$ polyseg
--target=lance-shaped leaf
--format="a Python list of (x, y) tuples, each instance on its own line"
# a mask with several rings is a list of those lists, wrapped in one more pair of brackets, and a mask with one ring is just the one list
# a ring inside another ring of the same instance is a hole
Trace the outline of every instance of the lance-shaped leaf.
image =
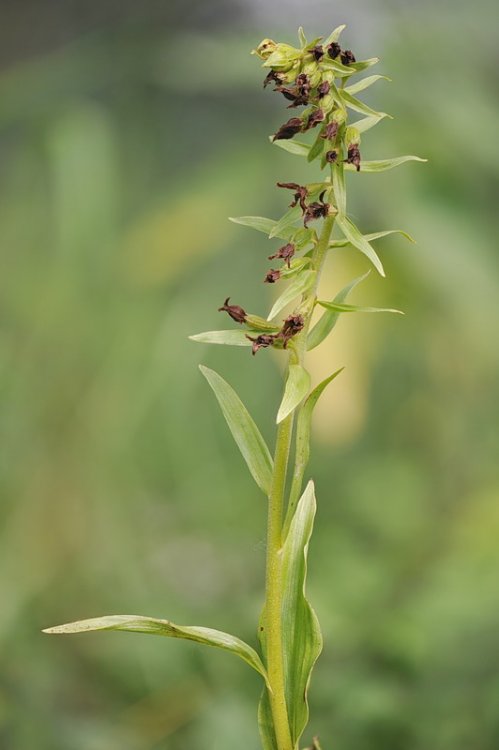
[(342, 100), (347, 107), (362, 114), (379, 118), (384, 117), (388, 117), (392, 120), (391, 116), (385, 113), (379, 112), (373, 109), (363, 102), (350, 94), (346, 89), (341, 89), (340, 96)]
[(348, 217), (337, 214), (336, 222), (347, 240), (364, 254), (368, 257), (380, 274), (380, 275), (384, 277), (385, 273), (381, 262), (374, 249), (359, 230)]
[(322, 131), (320, 131), (317, 136), (315, 140), (310, 148), (307, 157), (307, 161), (311, 162), (318, 157), (322, 155), (326, 142), (322, 135)]
[[(307, 349), (311, 350), (320, 344), (329, 334), (335, 326), (339, 318), (340, 313), (326, 309), (322, 316), (309, 333), (307, 340)], [(370, 270), (364, 274), (356, 278), (343, 288), (335, 297), (333, 303), (343, 303), (350, 293), (357, 285), (368, 277)]]
[(391, 79), (386, 76), (380, 75), (373, 75), (365, 78), (349, 86), (345, 87), (343, 91), (351, 95), (354, 95), (366, 89), (375, 83), (380, 80), (384, 80), (391, 81)]
[(294, 411), (308, 393), (310, 386), (310, 375), (301, 365), (295, 364), (289, 365), (289, 371), (282, 400), (278, 412), (276, 421), (278, 424)]
[(223, 330), (203, 332), (195, 335), (189, 336), (190, 340), (201, 343), (234, 346), (251, 346), (252, 344), (246, 336), (247, 331), (234, 329), (230, 330)]
[(371, 313), (387, 312), (391, 313), (404, 314), (401, 310), (396, 309), (360, 306), (352, 305), (343, 303), (329, 302), (318, 300), (316, 303), (330, 311), (340, 313), (356, 312)]
[(324, 47), (328, 46), (332, 43), (338, 41), (341, 34), (346, 27), (346, 25), (344, 24), (335, 28), (328, 37), (324, 40), (323, 45)]
[(136, 615), (111, 615), (74, 622), (46, 629), (42, 632), (50, 634), (70, 634), (87, 632), (112, 630), (143, 633), (190, 640), (205, 645), (217, 647), (235, 654), (241, 658), (260, 674), (268, 685), (267, 674), (259, 656), (255, 650), (242, 640), (225, 632), (203, 627), (191, 626), (180, 626), (166, 620)]
[(214, 392), (230, 430), (246, 462), (250, 472), (258, 485), (265, 493), (269, 494), (272, 477), (273, 463), (269, 450), (254, 421), (234, 390), (218, 373), (200, 364), (200, 369)]
[[(415, 243), (415, 241), (411, 235), (404, 231), (399, 229), (393, 230), (386, 230), (378, 232), (363, 235), (368, 242), (394, 234), (400, 234), (410, 241), (410, 242)], [(346, 239), (332, 240), (329, 245), (330, 248), (342, 248), (347, 246), (351, 243)]]
[(316, 615), (305, 596), (308, 546), (312, 532), (316, 506), (314, 484), (310, 480), (298, 504), (282, 549), (282, 575), (283, 585), (282, 618), (283, 646), (286, 698), (293, 747), (297, 744), (308, 721), (308, 706), (307, 695), (312, 669), (322, 649), (322, 636)]
[(349, 77), (354, 74), (362, 71), (374, 65), (379, 62), (379, 58), (372, 58), (354, 63), (350, 63), (346, 66), (336, 60), (328, 59), (321, 60), (321, 67), (330, 69), (335, 72), (336, 76), (342, 78)]
[(245, 216), (241, 217), (229, 217), (229, 221), (238, 224), (249, 227), (269, 235), (270, 233), (275, 227), (277, 223), (276, 221), (268, 218), (255, 216)]
[(388, 116), (386, 113), (379, 113), (379, 115), (368, 116), (357, 121), (351, 124), (356, 128), (359, 133), (363, 133), (376, 126), (380, 122)]
[(303, 294), (310, 290), (315, 281), (316, 275), (316, 271), (310, 270), (306, 270), (299, 273), (295, 280), (292, 282), (278, 298), (272, 308), (268, 316), (268, 320), (271, 320), (277, 316), (281, 310), (285, 308), (289, 304), (298, 296)]
[(278, 237), (282, 236), (282, 232), (288, 229), (300, 218), (302, 213), (301, 209), (302, 208), (298, 205), (289, 209), (277, 223), (274, 227), (269, 234), (269, 238)]
[(272, 713), (268, 694), (268, 690), (264, 688), (258, 707), (258, 721), (260, 736), (262, 742), (263, 750), (279, 750), (276, 739), (274, 730)]
[[(386, 171), (394, 168), (404, 163), (412, 161), (421, 162), (427, 162), (427, 159), (422, 158), (412, 155), (405, 156), (397, 157), (391, 159), (367, 161), (361, 161), (361, 165), (360, 171), (367, 173), (376, 173)], [(347, 163), (344, 167), (350, 171), (356, 171), (355, 166)]]
[(344, 163), (341, 161), (333, 165), (332, 176), (332, 181), (338, 214), (342, 216), (346, 215), (346, 192), (344, 172)]
[(279, 140), (273, 141), (273, 136), (271, 136), (270, 139), (274, 145), (290, 153), (301, 156), (308, 156), (310, 149), (310, 145), (293, 139), (285, 140)]
[(348, 67), (350, 69), (354, 72), (357, 73), (361, 72), (371, 67), (379, 62), (379, 58), (373, 57), (375, 58), (370, 58), (362, 61), (358, 61), (354, 63), (350, 63)]
[(298, 37), (300, 45), (302, 49), (306, 47), (307, 45), (307, 39), (305, 35), (304, 30), (302, 26), (300, 26), (298, 30)]

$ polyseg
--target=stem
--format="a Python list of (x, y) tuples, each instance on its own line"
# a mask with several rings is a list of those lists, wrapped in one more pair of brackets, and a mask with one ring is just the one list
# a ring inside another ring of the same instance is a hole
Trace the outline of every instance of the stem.
[(268, 509), (267, 557), (265, 615), (267, 672), (272, 691), (269, 696), (278, 750), (293, 750), (286, 702), (282, 638), (282, 519), (287, 468), (293, 427), (293, 414), (289, 414), (278, 427), (274, 460), (274, 469)]
[[(272, 691), (269, 695), (275, 733), (278, 750), (293, 750), (286, 700), (285, 687), (282, 630), (282, 597), (283, 591), (282, 576), (283, 512), (287, 471), (293, 428), (294, 414), (290, 414), (278, 427), (274, 460), (274, 470), (268, 508), (266, 586), (265, 614), (267, 671)], [(317, 273), (316, 284), (301, 303), (306, 311), (303, 330), (296, 339), (292, 357), (302, 364), (305, 356), (307, 335), (314, 307), (318, 284), (334, 223), (334, 215), (325, 219), (320, 238), (314, 251), (312, 261)], [(286, 530), (298, 498), (306, 463), (297, 461), (284, 529)]]
[[(330, 215), (324, 222), (319, 240), (312, 257), (312, 262), (317, 273), (315, 284), (309, 295), (304, 301), (305, 308), (309, 310), (304, 321), (305, 325), (296, 342), (296, 349), (300, 364), (304, 364), (307, 338), (314, 307), (318, 287), (335, 220), (335, 215)], [(284, 527), (284, 535), (288, 530), (301, 493), (304, 473), (308, 462), (309, 454), (309, 445), (299, 445), (299, 434), (297, 434), (295, 457), (295, 463)]]

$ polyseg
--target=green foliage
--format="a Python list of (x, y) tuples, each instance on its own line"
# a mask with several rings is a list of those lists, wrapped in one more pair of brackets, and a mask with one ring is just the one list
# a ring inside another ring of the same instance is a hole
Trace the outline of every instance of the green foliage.
[(281, 422), (292, 413), (306, 396), (310, 387), (310, 375), (300, 364), (290, 364), (283, 397), (277, 415), (277, 423)]
[(270, 488), (272, 473), (272, 460), (268, 448), (257, 427), (247, 410), (231, 386), (219, 375), (214, 371), (200, 364), (200, 369), (214, 392), (226, 421), (235, 440), (257, 485), (268, 495)]
[(209, 628), (194, 626), (180, 626), (166, 620), (136, 615), (111, 615), (74, 622), (46, 629), (42, 632), (50, 634), (72, 634), (99, 631), (123, 631), (157, 635), (188, 640), (205, 645), (213, 646), (230, 652), (238, 656), (255, 670), (267, 681), (267, 675), (260, 658), (253, 648), (240, 639), (227, 633)]

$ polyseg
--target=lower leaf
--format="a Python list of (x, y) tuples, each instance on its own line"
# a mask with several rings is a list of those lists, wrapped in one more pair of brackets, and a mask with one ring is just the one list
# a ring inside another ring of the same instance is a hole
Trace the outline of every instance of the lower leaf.
[(166, 620), (136, 615), (112, 615), (102, 617), (83, 620), (54, 627), (43, 630), (44, 633), (53, 634), (70, 634), (86, 632), (109, 630), (117, 630), (164, 636), (189, 640), (202, 644), (217, 647), (235, 654), (241, 658), (261, 675), (268, 685), (267, 674), (259, 656), (255, 650), (242, 640), (225, 632), (198, 626), (180, 626)]

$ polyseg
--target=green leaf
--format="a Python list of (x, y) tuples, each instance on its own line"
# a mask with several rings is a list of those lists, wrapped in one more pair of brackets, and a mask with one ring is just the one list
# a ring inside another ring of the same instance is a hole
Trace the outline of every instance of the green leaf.
[(258, 707), (258, 721), (260, 736), (262, 742), (263, 750), (279, 750), (274, 732), (273, 719), (268, 694), (268, 690), (264, 688)]
[(353, 63), (350, 63), (348, 67), (350, 68), (353, 73), (358, 73), (363, 71), (371, 67), (379, 62), (379, 58), (371, 58), (366, 60)]
[[(310, 332), (307, 339), (307, 350), (311, 350), (320, 344), (329, 334), (335, 326), (339, 318), (340, 313), (328, 310), (326, 310)], [(370, 271), (361, 276), (356, 278), (343, 288), (335, 297), (333, 303), (343, 303), (353, 289), (370, 275)]]
[(229, 221), (238, 224), (249, 227), (269, 235), (271, 231), (275, 228), (277, 222), (269, 218), (253, 216), (244, 216), (242, 217), (229, 217)]
[(305, 397), (309, 391), (310, 385), (310, 375), (301, 365), (295, 364), (289, 365), (289, 371), (281, 404), (276, 419), (277, 424), (283, 421), (288, 415), (292, 413)]
[(337, 42), (342, 32), (347, 26), (343, 24), (335, 28), (323, 43), (324, 47), (328, 46), (333, 42)]
[(335, 75), (342, 78), (349, 77), (355, 73), (355, 71), (350, 65), (346, 66), (337, 60), (335, 60), (328, 58), (326, 59), (322, 58), (321, 63), (321, 68), (328, 69), (334, 72)]
[(249, 331), (233, 329), (231, 330), (209, 331), (190, 336), (189, 337), (190, 340), (201, 343), (234, 346), (252, 346), (251, 342), (246, 338), (246, 334)]
[(269, 136), (272, 144), (286, 151), (295, 155), (304, 156), (308, 156), (311, 147), (308, 144), (291, 139), (287, 140), (279, 140), (273, 141), (273, 136)]
[(274, 304), (268, 316), (268, 320), (271, 320), (277, 316), (282, 309), (292, 302), (297, 297), (309, 291), (315, 281), (316, 276), (316, 272), (312, 270), (307, 270), (301, 272), (296, 278), (284, 291), (278, 298)]
[(379, 119), (382, 117), (388, 117), (393, 120), (391, 116), (385, 113), (379, 112), (373, 109), (363, 102), (350, 94), (345, 88), (340, 91), (340, 97), (346, 106), (355, 111), (366, 115), (376, 117)]
[(346, 213), (346, 191), (344, 173), (344, 164), (341, 160), (333, 165), (332, 174), (332, 181), (337, 208), (340, 215), (344, 216)]
[(250, 472), (258, 485), (268, 496), (272, 479), (273, 463), (270, 453), (266, 444), (251, 416), (231, 386), (216, 372), (200, 364), (200, 369), (214, 392), (230, 430), (246, 462)]
[(344, 88), (343, 91), (351, 95), (354, 95), (366, 89), (375, 83), (380, 80), (384, 80), (391, 81), (391, 79), (386, 76), (380, 75), (373, 75), (365, 78), (351, 85)]
[(189, 640), (202, 644), (217, 647), (235, 654), (241, 658), (260, 674), (268, 685), (268, 680), (266, 671), (257, 652), (242, 640), (225, 632), (203, 627), (191, 626), (181, 626), (165, 620), (135, 615), (113, 615), (74, 622), (46, 629), (42, 632), (52, 634), (68, 634), (97, 631), (112, 630), (134, 632), (164, 636)]
[[(386, 171), (396, 167), (406, 162), (412, 161), (421, 162), (427, 162), (427, 159), (422, 158), (412, 155), (397, 157), (391, 159), (368, 161), (361, 161), (360, 170), (361, 172), (370, 173), (376, 173)], [(345, 168), (351, 171), (356, 171), (355, 166), (346, 163)]]
[(405, 314), (401, 310), (395, 309), (359, 306), (346, 304), (344, 303), (329, 302), (318, 300), (317, 303), (328, 310), (339, 313), (356, 312), (372, 313), (385, 312), (401, 314)]
[[(404, 231), (399, 229), (393, 230), (386, 230), (369, 234), (365, 234), (364, 237), (368, 242), (394, 234), (400, 234), (413, 243), (415, 242), (411, 235)], [(329, 247), (332, 248), (340, 248), (345, 247), (351, 244), (346, 238), (341, 240), (335, 240), (331, 241)]]
[(308, 162), (312, 162), (316, 158), (321, 155), (324, 149), (325, 141), (322, 137), (322, 131), (320, 131), (317, 136), (314, 142), (310, 148), (307, 157)]
[(348, 217), (337, 214), (336, 222), (347, 240), (369, 258), (382, 277), (385, 276), (384, 270), (381, 261), (373, 248), (358, 229)]
[(304, 30), (302, 26), (300, 26), (298, 30), (298, 37), (301, 48), (304, 49), (307, 45), (307, 39), (305, 35)]
[(357, 121), (352, 123), (353, 127), (357, 128), (358, 132), (361, 133), (365, 132), (374, 127), (380, 122), (388, 116), (386, 113), (379, 113), (379, 115), (368, 116)]
[(277, 223), (269, 234), (269, 238), (277, 237), (281, 237), (283, 232), (293, 225), (302, 216), (301, 207), (298, 205), (289, 209)]
[(308, 545), (312, 532), (316, 507), (314, 484), (310, 481), (300, 499), (282, 550), (282, 572), (283, 586), (282, 619), (283, 645), (286, 697), (293, 747), (297, 744), (308, 721), (308, 708), (307, 695), (312, 669), (322, 649), (322, 636), (316, 615), (305, 596)]
[(328, 384), (332, 382), (344, 369), (344, 366), (336, 371), (314, 388), (307, 398), (300, 410), (297, 422), (296, 445), (296, 449), (297, 457), (302, 466), (306, 466), (308, 462), (310, 450), (311, 428), (313, 411), (321, 395), (324, 391)]

